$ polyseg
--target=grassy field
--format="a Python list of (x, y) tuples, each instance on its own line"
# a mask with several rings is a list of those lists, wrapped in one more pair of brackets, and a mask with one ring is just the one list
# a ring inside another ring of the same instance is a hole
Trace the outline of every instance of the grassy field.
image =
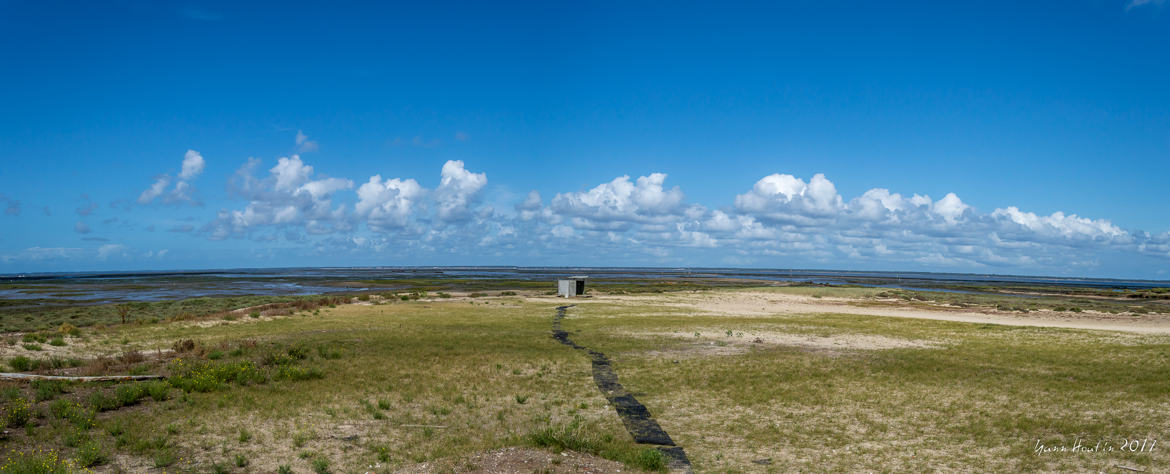
[[(52, 456), (97, 470), (165, 470), (169, 472), (391, 472), (402, 469), (471, 470), (478, 467), (473, 454), (508, 446), (582, 450), (638, 469), (661, 470), (663, 459), (647, 447), (634, 444), (593, 383), (588, 357), (551, 339), (550, 322), (561, 299), (505, 296), (482, 298), (369, 299), (362, 304), (326, 305), (290, 313), (86, 328), (83, 338), (69, 337), (59, 351), (78, 351), (77, 372), (162, 373), (165, 381), (95, 385), (7, 382), (0, 393), (9, 433), (0, 450), (26, 452), (8, 463)], [(688, 454), (697, 472), (886, 471), (1108, 471), (1116, 464), (1156, 472), (1170, 468), (1164, 437), (1170, 427), (1170, 337), (832, 314), (728, 315), (669, 304), (676, 295), (575, 299), (562, 324), (577, 343), (608, 354), (619, 377)], [(872, 297), (883, 289), (782, 289), (810, 297)], [(1078, 443), (1098, 451), (1037, 452), (1038, 446), (1072, 448)], [(1132, 451), (1127, 439), (1158, 441), (1153, 450)]]

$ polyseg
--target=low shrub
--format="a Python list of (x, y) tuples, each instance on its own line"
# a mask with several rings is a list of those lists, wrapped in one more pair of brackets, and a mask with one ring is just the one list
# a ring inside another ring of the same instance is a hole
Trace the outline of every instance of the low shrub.
[(88, 402), (91, 408), (99, 412), (113, 410), (119, 408), (119, 404), (113, 397), (102, 391), (94, 391), (88, 398)]
[(59, 380), (35, 380), (30, 384), (33, 390), (37, 401), (43, 401), (50, 400), (60, 394), (65, 393), (66, 382)]
[(338, 349), (326, 346), (318, 346), (318, 355), (325, 359), (339, 359), (342, 355), (340, 350)]
[(326, 474), (330, 472), (330, 461), (326, 458), (322, 457), (318, 457), (312, 461), (313, 471), (318, 474)]
[(157, 402), (165, 401), (169, 398), (170, 386), (161, 381), (151, 381), (143, 383), (144, 390), (151, 398)]
[(656, 449), (650, 448), (643, 448), (630, 457), (626, 459), (626, 463), (634, 466), (646, 471), (660, 471), (665, 470), (667, 463), (666, 455)]
[(570, 424), (557, 427), (551, 426), (532, 432), (525, 437), (526, 441), (533, 446), (551, 449), (555, 452), (570, 450), (596, 455), (609, 459), (621, 462), (648, 471), (665, 471), (667, 462), (665, 455), (656, 449), (650, 448), (633, 449), (620, 445), (614, 444), (612, 437), (597, 438), (584, 433), (580, 426), (581, 418), (577, 418)]
[(27, 333), (22, 336), (22, 342), (29, 343), (44, 343), (47, 341), (47, 337), (43, 334), (39, 333)]
[(128, 406), (137, 403), (139, 399), (146, 395), (143, 384), (136, 383), (119, 385), (115, 390), (115, 397), (119, 406)]
[(295, 381), (319, 379), (324, 378), (324, 374), (320, 369), (312, 368), (307, 368), (291, 366), (280, 366), (277, 371), (276, 379), (281, 380), (291, 380)]
[(81, 467), (91, 467), (105, 464), (109, 459), (102, 445), (95, 441), (91, 440), (81, 445), (76, 454), (76, 460)]
[(17, 451), (11, 452), (0, 467), (0, 472), (10, 473), (49, 474), (69, 474), (77, 471), (77, 466), (72, 462), (59, 456), (55, 451), (47, 450), (36, 450), (29, 452)]
[(60, 334), (75, 337), (80, 337), (81, 333), (80, 329), (73, 325), (69, 323), (64, 323), (59, 326), (57, 330)]
[(209, 392), (224, 389), (228, 384), (233, 383), (244, 385), (267, 382), (267, 375), (257, 368), (255, 364), (249, 361), (229, 363), (221, 363), (195, 360), (190, 361), (179, 358), (171, 362), (169, 366), (172, 375), (167, 379), (169, 384), (187, 392)]
[(56, 417), (70, 422), (79, 429), (88, 429), (93, 427), (95, 418), (95, 412), (82, 406), (75, 402), (63, 399), (59, 399), (50, 404), (50, 412)]
[(16, 398), (11, 400), (5, 405), (3, 416), (5, 425), (13, 428), (25, 426), (32, 418), (33, 412), (33, 407), (30, 402), (22, 398)]
[(23, 356), (16, 356), (8, 361), (8, 365), (18, 372), (25, 372), (31, 370), (33, 366), (33, 362), (30, 358)]
[(154, 455), (153, 460), (154, 466), (157, 468), (168, 467), (175, 463), (177, 459), (174, 453), (169, 450), (162, 450)]

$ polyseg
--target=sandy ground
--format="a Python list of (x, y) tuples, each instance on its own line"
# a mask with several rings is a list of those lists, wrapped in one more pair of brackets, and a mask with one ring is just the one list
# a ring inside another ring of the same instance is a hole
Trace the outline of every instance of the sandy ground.
[(590, 455), (572, 451), (566, 451), (558, 454), (536, 449), (510, 447), (488, 452), (479, 453), (455, 460), (449, 459), (406, 466), (395, 471), (399, 473), (431, 473), (454, 472), (489, 473), (510, 473), (521, 474), (545, 472), (550, 473), (567, 473), (594, 472), (615, 473), (629, 470), (619, 463)]
[(990, 311), (983, 309), (938, 306), (923, 308), (906, 306), (899, 300), (835, 298), (820, 298), (766, 291), (702, 291), (695, 292), (647, 295), (606, 295), (573, 300), (557, 298), (543, 298), (560, 304), (597, 302), (614, 304), (649, 305), (692, 309), (699, 313), (741, 316), (765, 316), (777, 314), (800, 314), (837, 313), (1003, 325), (1101, 330), (1149, 334), (1170, 334), (1170, 316), (1149, 314), (1137, 316), (1130, 314), (1115, 314), (1086, 311), (1080, 313), (1048, 311), (1036, 311), (1025, 313)]

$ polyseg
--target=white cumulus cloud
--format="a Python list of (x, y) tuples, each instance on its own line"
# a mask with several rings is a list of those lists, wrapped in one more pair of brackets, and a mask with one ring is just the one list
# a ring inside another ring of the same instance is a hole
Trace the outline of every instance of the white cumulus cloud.
[(259, 160), (251, 160), (237, 171), (236, 192), (250, 201), (242, 210), (220, 210), (215, 221), (204, 228), (214, 238), (224, 238), (230, 236), (242, 236), (256, 228), (264, 226), (298, 226), (310, 234), (328, 233), (349, 228), (344, 206), (333, 207), (332, 195), (338, 191), (353, 188), (352, 180), (337, 178), (312, 179), (314, 171), (312, 166), (305, 164), (298, 155), (279, 158), (275, 166), (269, 169), (269, 176), (261, 180), (252, 176), (252, 172), (259, 164)]
[(676, 186), (670, 189), (665, 189), (663, 184), (668, 175), (661, 173), (654, 173), (639, 178), (632, 183), (628, 175), (619, 177), (607, 183), (601, 184), (585, 192), (567, 193), (557, 194), (552, 201), (553, 211), (578, 218), (578, 222), (586, 223), (629, 222), (641, 222), (662, 221), (663, 217), (681, 213), (684, 193)]
[(473, 204), (478, 197), (480, 192), (487, 184), (486, 174), (470, 172), (464, 168), (464, 162), (457, 160), (446, 161), (442, 168), (440, 185), (435, 191), (435, 198), (438, 208), (438, 219), (445, 221), (458, 221), (467, 219), (469, 215), (469, 206)]
[(738, 195), (735, 200), (735, 205), (738, 210), (771, 219), (805, 221), (815, 218), (832, 217), (843, 208), (842, 199), (838, 194), (834, 184), (822, 174), (817, 174), (807, 183), (801, 179), (789, 174), (772, 174), (759, 180), (748, 193)]
[(160, 175), (153, 184), (141, 193), (137, 200), (139, 204), (149, 204), (161, 196), (165, 203), (194, 202), (193, 193), (194, 187), (189, 183), (202, 173), (205, 167), (205, 160), (199, 152), (188, 149), (184, 156), (178, 178), (169, 192), (166, 190), (173, 180), (169, 174)]
[(357, 189), (358, 201), (355, 206), (356, 214), (367, 219), (368, 226), (376, 230), (385, 230), (389, 228), (401, 228), (406, 226), (426, 192), (415, 180), (411, 179), (404, 180), (396, 178), (383, 181), (381, 175), (375, 175)]
[(189, 149), (185, 154), (180, 173), (180, 179), (186, 181), (193, 179), (203, 172), (205, 165), (204, 159), (200, 153), (194, 150)]

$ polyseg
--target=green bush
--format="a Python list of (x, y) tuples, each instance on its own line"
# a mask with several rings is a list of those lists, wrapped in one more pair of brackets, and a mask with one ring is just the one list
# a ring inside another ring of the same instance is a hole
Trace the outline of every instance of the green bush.
[(320, 369), (312, 368), (307, 368), (283, 365), (278, 368), (276, 378), (278, 380), (291, 380), (296, 381), (318, 379), (324, 378), (324, 374)]
[(33, 361), (27, 357), (23, 356), (16, 356), (8, 361), (8, 365), (18, 372), (25, 372), (31, 370), (33, 365)]
[(145, 395), (144, 387), (140, 384), (136, 383), (119, 385), (115, 390), (115, 397), (119, 406), (126, 406), (134, 404)]
[(143, 384), (144, 389), (149, 396), (154, 400), (158, 402), (164, 401), (169, 398), (170, 388), (165, 382), (159, 381), (150, 381)]
[(105, 464), (109, 459), (101, 444), (92, 440), (83, 444), (77, 451), (76, 460), (81, 467), (91, 467)]
[(162, 450), (154, 455), (153, 460), (154, 466), (157, 468), (167, 467), (175, 463), (177, 459), (174, 453), (168, 449), (169, 450)]
[(76, 466), (67, 459), (60, 458), (56, 452), (48, 450), (35, 450), (31, 452), (11, 452), (0, 468), (0, 472), (8, 473), (49, 474), (69, 474), (77, 471)]
[(656, 449), (650, 448), (644, 448), (629, 459), (626, 459), (627, 463), (646, 471), (658, 471), (665, 470), (667, 462), (666, 456), (661, 452)]
[(551, 426), (532, 432), (526, 436), (527, 443), (538, 447), (549, 448), (556, 452), (571, 450), (600, 456), (609, 459), (614, 460), (649, 471), (663, 471), (666, 467), (666, 458), (664, 454), (653, 448), (632, 449), (622, 445), (615, 445), (611, 435), (600, 438), (587, 435), (580, 427), (582, 419), (578, 417), (570, 424), (557, 427)]
[(84, 408), (78, 403), (63, 399), (59, 399), (50, 404), (50, 412), (56, 417), (70, 422), (80, 429), (88, 429), (94, 426), (95, 413), (93, 410)]
[(187, 392), (207, 392), (225, 389), (228, 384), (233, 383), (244, 385), (256, 383), (263, 383), (267, 381), (267, 375), (256, 367), (254, 363), (249, 361), (229, 363), (222, 363), (194, 360), (175, 359), (169, 366), (172, 375), (168, 379), (169, 384)]
[(37, 401), (45, 401), (50, 400), (65, 392), (66, 383), (61, 380), (35, 380), (30, 384), (35, 393), (35, 397)]
[(310, 352), (308, 348), (301, 346), (295, 346), (288, 349), (287, 352), (288, 356), (296, 360), (304, 360), (309, 356)]
[(115, 399), (104, 392), (100, 391), (95, 391), (88, 396), (88, 400), (90, 407), (99, 412), (113, 410), (119, 408), (119, 404)]
[(59, 334), (77, 337), (81, 335), (81, 331), (75, 326), (69, 323), (62, 323), (57, 330)]
[(329, 473), (330, 461), (326, 458), (322, 457), (318, 457), (312, 461), (312, 465), (314, 470), (317, 474), (325, 474)]
[(4, 421), (6, 426), (15, 428), (25, 426), (32, 417), (33, 409), (32, 404), (28, 401), (22, 398), (14, 398), (5, 405), (4, 416)]
[(342, 355), (340, 350), (333, 348), (325, 346), (318, 346), (318, 352), (319, 356), (325, 359), (339, 359)]
[(43, 334), (39, 333), (27, 333), (22, 336), (22, 341), (26, 343), (43, 343), (47, 341), (47, 337)]

